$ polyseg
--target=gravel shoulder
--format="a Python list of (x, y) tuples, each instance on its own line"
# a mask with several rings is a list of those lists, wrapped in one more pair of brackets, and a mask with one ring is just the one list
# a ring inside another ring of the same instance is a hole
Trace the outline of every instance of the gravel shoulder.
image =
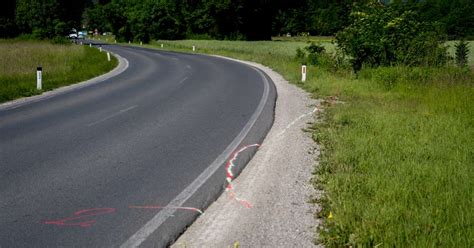
[(239, 176), (233, 182), (234, 190), (237, 197), (247, 200), (253, 207), (247, 208), (224, 192), (194, 223), (175, 243), (172, 247), (233, 247), (237, 246), (244, 247), (314, 247), (315, 229), (318, 224), (314, 217), (317, 207), (307, 201), (318, 194), (310, 183), (313, 170), (319, 150), (312, 140), (310, 134), (301, 130), (308, 126), (308, 122), (314, 122), (316, 116), (319, 111), (319, 101), (311, 99), (309, 94), (289, 83), (278, 74), (267, 67), (255, 63), (240, 61), (256, 67), (262, 70), (271, 77), (277, 89), (278, 97), (276, 104), (274, 124), (259, 150)]

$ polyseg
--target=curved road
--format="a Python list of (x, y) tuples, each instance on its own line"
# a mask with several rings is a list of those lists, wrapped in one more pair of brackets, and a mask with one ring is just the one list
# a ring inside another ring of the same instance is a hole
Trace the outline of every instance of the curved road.
[[(271, 125), (276, 94), (273, 85), (266, 75), (251, 67), (225, 59), (200, 55), (173, 53), (139, 48), (104, 45), (104, 48), (126, 58), (129, 63), (129, 68), (119, 75), (100, 83), (58, 94), (51, 98), (13, 108), (0, 109), (0, 210), (0, 247), (159, 247), (169, 245), (200, 213), (192, 209), (179, 209), (175, 207), (204, 208), (222, 192), (225, 182), (224, 163), (234, 150), (243, 145), (261, 142)], [(241, 170), (255, 150), (247, 150), (239, 159), (236, 170)]]

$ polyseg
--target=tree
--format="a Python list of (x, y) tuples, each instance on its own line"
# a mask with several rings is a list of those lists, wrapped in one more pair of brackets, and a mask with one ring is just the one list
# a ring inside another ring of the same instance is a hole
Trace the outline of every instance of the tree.
[(43, 38), (52, 37), (56, 35), (55, 26), (59, 24), (59, 3), (55, 0), (18, 0), (16, 7), (16, 22), (21, 33), (29, 33), (33, 34), (36, 38)]
[(317, 0), (309, 1), (309, 6), (310, 26), (309, 30), (311, 34), (316, 35), (333, 35), (337, 32), (341, 30), (348, 24), (349, 20), (349, 15), (353, 6), (352, 4), (353, 0), (343, 0), (333, 1)]
[(6, 38), (16, 36), (18, 31), (15, 22), (15, 16), (16, 0), (6, 0), (2, 2), (2, 7), (0, 10), (0, 38)]
[(111, 31), (111, 29), (109, 23), (107, 19), (106, 9), (103, 5), (99, 4), (96, 4), (86, 9), (85, 10), (83, 14), (83, 23), (88, 30), (93, 30), (97, 29), (101, 32), (107, 31)]
[(17, 0), (16, 5), (16, 13), (15, 20), (19, 30), (21, 33), (30, 34), (38, 38), (51, 38), (55, 36), (64, 36), (73, 28), (77, 28), (80, 24), (81, 16), (87, 1), (83, 0), (70, 1), (64, 0)]

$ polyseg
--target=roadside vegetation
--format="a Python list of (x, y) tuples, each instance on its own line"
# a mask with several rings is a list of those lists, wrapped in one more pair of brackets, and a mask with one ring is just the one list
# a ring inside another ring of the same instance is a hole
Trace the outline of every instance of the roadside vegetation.
[[(47, 41), (0, 40), (0, 103), (18, 98), (39, 94), (45, 91), (83, 81), (105, 73), (116, 67), (118, 62), (116, 58), (109, 62), (105, 53), (100, 53), (98, 49), (89, 47), (70, 44), (53, 44)], [(43, 70), (43, 90), (39, 92), (36, 88), (36, 70), (38, 66), (42, 66)]]
[[(324, 198), (314, 200), (323, 207), (319, 215), (325, 221), (319, 232), (320, 240), (329, 247), (352, 246), (469, 247), (474, 246), (474, 214), (472, 210), (474, 203), (474, 153), (474, 79), (472, 54), (467, 54), (468, 64), (459, 66), (455, 59), (457, 42), (439, 42), (435, 36), (420, 37), (423, 48), (418, 42), (412, 45), (418, 47), (416, 60), (397, 60), (411, 55), (394, 50), (391, 61), (377, 60), (365, 53), (360, 67), (354, 66), (357, 54), (346, 56), (325, 38), (306, 37), (319, 43), (286, 40), (249, 42), (204, 40), (152, 41), (150, 46), (161, 50), (161, 44), (168, 50), (191, 52), (194, 44), (197, 53), (217, 54), (257, 62), (268, 66), (280, 73), (287, 79), (308, 91), (315, 97), (325, 99), (322, 119), (311, 127), (313, 138), (321, 146), (322, 154), (315, 171), (314, 186), (325, 191)], [(308, 81), (300, 82), (300, 67), (302, 63), (308, 64)], [(440, 49), (438, 53), (425, 53), (424, 49)], [(466, 42), (467, 47), (471, 52), (474, 42)], [(348, 34), (347, 47), (353, 41)], [(401, 23), (407, 28), (414, 23)]]

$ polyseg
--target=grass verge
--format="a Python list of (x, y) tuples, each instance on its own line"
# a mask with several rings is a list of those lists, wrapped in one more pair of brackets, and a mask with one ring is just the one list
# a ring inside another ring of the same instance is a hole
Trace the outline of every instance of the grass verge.
[(474, 215), (472, 209), (474, 205), (474, 155), (473, 151), (474, 143), (474, 76), (471, 71), (455, 68), (432, 69), (422, 68), (381, 68), (362, 71), (359, 79), (327, 77), (305, 86), (325, 94), (338, 96), (344, 104), (332, 104), (327, 109), (323, 122), (315, 127), (314, 138), (323, 148), (316, 184), (327, 192), (321, 202), (324, 210), (319, 215), (327, 220), (321, 234), (324, 241), (329, 247), (354, 245), (392, 247), (472, 247), (474, 243)]
[[(52, 44), (46, 41), (32, 41), (0, 40), (0, 74), (0, 102), (4, 102), (22, 97), (34, 95), (63, 86), (72, 84), (98, 76), (111, 70), (117, 66), (118, 62), (116, 58), (108, 63), (106, 53), (101, 53), (96, 49), (85, 46)], [(43, 68), (43, 91), (36, 90), (36, 68), (41, 65)]]
[[(322, 146), (320, 165), (316, 167), (314, 185), (325, 191), (324, 198), (316, 200), (324, 207), (319, 216), (325, 220), (320, 231), (320, 240), (328, 247), (352, 246), (411, 247), (474, 247), (474, 239), (474, 136), (474, 74), (467, 68), (446, 67), (442, 68), (412, 68), (400, 67), (365, 69), (356, 77), (347, 70), (322, 69), (315, 66), (308, 67), (308, 80), (304, 83), (299, 82), (300, 65), (294, 57), (296, 48), (306, 46), (305, 42), (266, 42), (188, 41), (160, 41), (153, 43), (152, 48), (164, 44), (165, 49), (190, 52), (194, 44), (199, 52), (217, 54), (257, 62), (271, 67), (290, 81), (312, 93), (314, 97), (326, 98), (323, 121), (313, 126), (313, 138)], [(331, 50), (330, 42), (322, 42), (325, 46)]]

